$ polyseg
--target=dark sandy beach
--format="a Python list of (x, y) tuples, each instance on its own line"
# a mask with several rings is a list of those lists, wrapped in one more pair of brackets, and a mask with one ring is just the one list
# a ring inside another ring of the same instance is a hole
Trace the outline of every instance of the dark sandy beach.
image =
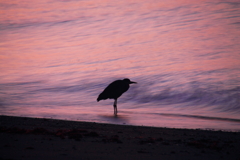
[(184, 160), (199, 159), (210, 160), (217, 159), (240, 160), (240, 132), (230, 132), (198, 130), (160, 128), (118, 125), (81, 122), (59, 120), (49, 119), (31, 118), (4, 116), (0, 116), (0, 160), (8, 160), (31, 159), (38, 160), (66, 159), (70, 160), (93, 159), (152, 159), (180, 159)]

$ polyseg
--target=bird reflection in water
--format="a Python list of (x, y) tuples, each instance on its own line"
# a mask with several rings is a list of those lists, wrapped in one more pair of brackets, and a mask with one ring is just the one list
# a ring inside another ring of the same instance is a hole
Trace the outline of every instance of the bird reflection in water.
[(97, 115), (103, 120), (104, 120), (104, 123), (108, 123), (119, 124), (127, 124), (131, 123), (128, 121), (130, 120), (128, 115), (114, 115), (114, 116), (107, 114), (99, 114), (101, 115)]

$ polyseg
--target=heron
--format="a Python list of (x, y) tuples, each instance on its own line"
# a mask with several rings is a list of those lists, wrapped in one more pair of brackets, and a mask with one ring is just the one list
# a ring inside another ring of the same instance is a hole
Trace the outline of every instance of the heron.
[(113, 108), (114, 106), (114, 115), (117, 116), (117, 99), (125, 92), (129, 89), (129, 85), (133, 83), (138, 83), (136, 82), (130, 81), (130, 79), (126, 78), (122, 80), (117, 80), (109, 84), (98, 97), (97, 99), (98, 103), (100, 100), (113, 99), (114, 99)]

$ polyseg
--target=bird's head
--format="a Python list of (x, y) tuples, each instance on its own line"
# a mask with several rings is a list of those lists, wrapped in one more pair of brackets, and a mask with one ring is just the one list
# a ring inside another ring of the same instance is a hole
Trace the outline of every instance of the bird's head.
[(130, 79), (126, 78), (122, 80), (128, 83), (128, 84), (137, 83), (137, 82), (130, 81)]

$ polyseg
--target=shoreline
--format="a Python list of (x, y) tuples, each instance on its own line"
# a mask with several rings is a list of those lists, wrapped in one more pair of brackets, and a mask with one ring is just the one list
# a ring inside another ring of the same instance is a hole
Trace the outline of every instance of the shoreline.
[[(32, 117), (24, 116), (6, 115), (0, 115), (0, 121), (2, 117), (7, 117), (12, 118), (10, 117), (16, 118), (20, 118), (18, 119), (24, 118), (22, 119), (36, 120), (53, 121), (65, 122), (74, 123), (78, 123), (83, 125), (84, 124), (92, 124), (107, 125), (122, 126), (131, 127), (135, 127), (152, 128), (166, 129), (181, 130), (193, 130), (208, 131), (225, 132), (233, 132), (240, 133), (240, 130), (234, 129), (229, 129), (205, 128), (179, 128), (160, 126), (141, 125), (128, 124), (124, 123), (114, 123), (108, 122), (110, 123), (104, 122), (99, 122), (83, 121), (79, 120), (63, 119), (57, 119), (50, 117), (44, 117), (46, 118), (40, 117)], [(224, 119), (228, 119), (226, 118), (221, 118)], [(238, 122), (238, 118), (236, 121)], [(234, 118), (233, 120), (235, 120)]]
[(39, 118), (34, 118), (7, 116), (0, 116), (1, 151), (0, 155), (0, 159), (58, 159), (143, 159), (227, 159), (240, 159), (240, 154), (238, 150), (240, 147), (240, 132), (234, 132), (218, 131), (194, 129), (183, 129), (165, 128), (142, 126), (137, 126), (99, 123), (91, 122), (82, 122), (74, 121)]

